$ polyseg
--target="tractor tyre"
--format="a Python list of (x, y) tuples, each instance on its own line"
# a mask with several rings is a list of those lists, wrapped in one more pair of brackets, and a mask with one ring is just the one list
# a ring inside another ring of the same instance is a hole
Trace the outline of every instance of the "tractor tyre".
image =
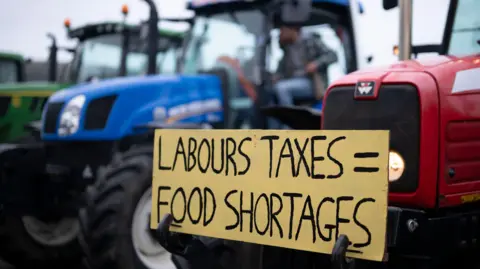
[(5, 261), (18, 269), (31, 268), (47, 268), (51, 269), (70, 268), (81, 268), (82, 252), (77, 240), (78, 229), (78, 223), (76, 219), (71, 219), (65, 220), (54, 228), (68, 228), (67, 234), (61, 234), (60, 229), (53, 231), (48, 231), (54, 235), (46, 235), (47, 230), (57, 224), (47, 224), (30, 217), (5, 216), (0, 227), (0, 257)]
[(151, 206), (151, 188), (153, 147), (149, 145), (131, 149), (118, 157), (101, 172), (96, 183), (86, 189), (86, 207), (80, 210), (80, 222), (81, 230), (80, 241), (86, 255), (86, 261), (90, 268), (147, 269), (171, 269), (176, 268), (171, 259), (171, 254), (153, 240), (150, 234), (149, 225)]
[[(62, 268), (80, 268), (83, 255), (79, 244), (77, 238), (80, 229), (77, 218), (62, 219), (54, 222), (47, 222), (41, 221), (31, 216), (19, 216), (9, 214), (1, 216), (0, 225), (0, 258), (9, 263), (17, 269), (30, 268), (47, 268), (51, 269)], [(13, 143), (26, 144), (36, 143), (40, 140), (32, 135), (27, 135), (16, 139)]]

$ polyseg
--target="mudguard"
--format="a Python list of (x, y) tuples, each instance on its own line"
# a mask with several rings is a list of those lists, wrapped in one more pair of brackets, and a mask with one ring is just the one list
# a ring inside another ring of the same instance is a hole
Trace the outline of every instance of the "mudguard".
[(35, 121), (28, 123), (24, 126), (24, 129), (30, 133), (34, 138), (40, 140), (41, 134), (42, 124), (43, 124), (41, 120), (37, 121)]
[(45, 158), (44, 149), (42, 144), (35, 143), (33, 144), (0, 144), (0, 167), (3, 168), (6, 166), (17, 166), (25, 162), (30, 165), (28, 167), (36, 166), (35, 164), (41, 163)]
[(35, 144), (0, 144), (0, 205), (5, 205), (5, 210), (13, 214), (20, 214), (31, 211), (35, 204), (35, 198), (38, 194), (35, 182), (39, 182), (40, 176), (45, 170), (45, 154), (43, 146), (37, 143)]
[(29, 123), (28, 122), (25, 126), (25, 129), (32, 131), (36, 131), (40, 132), (42, 127), (42, 121), (40, 120), (36, 121), (33, 121)]
[(260, 109), (266, 115), (274, 118), (289, 126), (293, 129), (304, 130), (317, 130), (321, 128), (322, 112), (314, 109), (304, 107), (286, 106), (271, 106)]

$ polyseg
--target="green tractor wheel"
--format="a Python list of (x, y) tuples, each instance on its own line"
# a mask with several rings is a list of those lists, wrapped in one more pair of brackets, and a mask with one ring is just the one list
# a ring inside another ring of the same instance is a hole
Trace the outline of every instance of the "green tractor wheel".
[(45, 223), (32, 217), (25, 216), (21, 217), (8, 216), (4, 219), (0, 229), (0, 254), (2, 259), (11, 264), (16, 268), (72, 268), (72, 264), (79, 265), (81, 261), (81, 251), (76, 239), (79, 228), (78, 223), (76, 219), (65, 219), (61, 220), (56, 223)]
[[(65, 218), (49, 222), (45, 222), (31, 216), (21, 216), (9, 214), (0, 219), (0, 257), (7, 262), (19, 269), (28, 268), (75, 268), (71, 264), (80, 265), (82, 253), (77, 237), (80, 229), (77, 218)], [(30, 144), (38, 141), (38, 138), (27, 135), (16, 139), (15, 143), (26, 143)]]

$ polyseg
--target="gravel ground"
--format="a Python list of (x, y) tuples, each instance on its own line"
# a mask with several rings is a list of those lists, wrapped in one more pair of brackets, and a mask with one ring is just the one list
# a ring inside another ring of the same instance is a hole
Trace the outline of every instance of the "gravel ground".
[[(0, 259), (0, 269), (14, 269), (14, 267)], [(170, 261), (166, 263), (165, 268), (166, 269), (175, 269), (175, 266)]]
[(2, 260), (0, 258), (0, 269), (13, 269), (13, 267), (9, 264), (8, 264)]

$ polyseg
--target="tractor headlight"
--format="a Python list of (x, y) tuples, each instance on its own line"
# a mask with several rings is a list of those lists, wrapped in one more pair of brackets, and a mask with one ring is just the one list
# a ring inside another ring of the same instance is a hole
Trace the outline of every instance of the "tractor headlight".
[(78, 131), (79, 127), (81, 112), (87, 98), (83, 95), (78, 95), (69, 101), (64, 108), (60, 117), (60, 122), (58, 130), (58, 135), (63, 136), (71, 135)]
[(390, 182), (393, 182), (399, 179), (402, 175), (404, 171), (405, 167), (405, 163), (403, 159), (400, 154), (394, 151), (390, 151), (389, 154), (389, 172), (388, 176)]

